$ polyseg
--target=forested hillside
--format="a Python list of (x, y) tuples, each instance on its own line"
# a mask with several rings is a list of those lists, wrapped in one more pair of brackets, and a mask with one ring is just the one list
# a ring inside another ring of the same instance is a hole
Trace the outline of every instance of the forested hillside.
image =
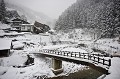
[(59, 18), (56, 23), (55, 31), (56, 30), (62, 30), (64, 31), (69, 29), (80, 28), (84, 28), (96, 30), (96, 29), (100, 31), (101, 35), (107, 37), (113, 37), (120, 34), (120, 0), (77, 0), (77, 2), (75, 3), (66, 10), (63, 13)]
[(6, 2), (5, 4), (4, 0), (0, 0), (0, 20), (1, 22), (6, 24), (7, 22), (7, 20), (9, 20), (13, 18), (21, 18), (22, 20), (22, 17), (18, 14), (17, 10), (10, 9), (7, 7), (6, 6)]
[(6, 7), (10, 9), (16, 10), (20, 16), (21, 18), (21, 16), (25, 16), (27, 20), (31, 23), (35, 23), (33, 22), (38, 21), (40, 22), (48, 25), (52, 27), (53, 21), (54, 20), (48, 17), (48, 16), (41, 12), (37, 12), (26, 7), (19, 4), (17, 4), (10, 2), (6, 2)]

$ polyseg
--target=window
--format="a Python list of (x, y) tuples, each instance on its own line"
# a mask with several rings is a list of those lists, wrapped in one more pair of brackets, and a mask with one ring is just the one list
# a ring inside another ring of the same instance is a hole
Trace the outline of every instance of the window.
[(25, 29), (25, 26), (22, 26), (22, 29)]
[(31, 27), (29, 26), (27, 28), (29, 32), (31, 29)]

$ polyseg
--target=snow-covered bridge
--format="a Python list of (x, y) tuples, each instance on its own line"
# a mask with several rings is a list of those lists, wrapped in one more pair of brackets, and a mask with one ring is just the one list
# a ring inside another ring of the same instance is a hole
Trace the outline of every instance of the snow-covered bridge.
[(89, 66), (105, 74), (109, 74), (108, 70), (111, 65), (111, 59), (109, 58), (103, 57), (99, 55), (101, 54), (95, 54), (85, 53), (77, 52), (63, 51), (54, 50), (46, 49), (42, 49), (44, 50), (39, 50), (39, 52), (37, 53), (33, 53), (36, 54), (40, 54), (44, 55), (48, 57), (52, 57), (53, 59), (53, 68), (54, 70), (58, 70), (62, 68), (62, 61), (61, 60), (67, 61), (75, 63), (84, 65)]

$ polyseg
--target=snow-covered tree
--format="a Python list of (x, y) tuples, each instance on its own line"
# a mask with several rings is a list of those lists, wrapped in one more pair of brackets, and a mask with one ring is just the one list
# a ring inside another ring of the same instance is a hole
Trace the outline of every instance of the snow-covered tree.
[(0, 5), (0, 20), (3, 24), (5, 21), (6, 11), (6, 7), (4, 1), (5, 0), (1, 0)]
[[(119, 30), (116, 28), (120, 27), (119, 25), (120, 19), (120, 0), (77, 0), (77, 2), (72, 5), (67, 9), (65, 10), (61, 16), (60, 15), (58, 21), (57, 19), (55, 30), (65, 30), (77, 28), (84, 28), (96, 30), (96, 29), (100, 31), (101, 32), (100, 36), (101, 34), (100, 38), (103, 37), (115, 37), (117, 33), (119, 36)], [(75, 21), (75, 28), (73, 22), (73, 21)]]
[(24, 15), (22, 15), (20, 16), (22, 20), (27, 21), (27, 17)]

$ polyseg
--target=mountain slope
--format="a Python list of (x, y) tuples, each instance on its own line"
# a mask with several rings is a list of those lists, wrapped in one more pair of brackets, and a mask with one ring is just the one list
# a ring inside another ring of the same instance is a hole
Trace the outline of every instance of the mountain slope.
[(53, 19), (50, 18), (42, 13), (34, 11), (30, 9), (19, 4), (15, 4), (8, 2), (6, 2), (6, 4), (7, 8), (16, 10), (21, 17), (22, 15), (26, 16), (27, 20), (31, 23), (35, 23), (33, 22), (38, 21), (40, 22), (48, 25), (52, 27)]
[(59, 18), (56, 23), (56, 25), (55, 29), (58, 30), (66, 30), (76, 28), (84, 28), (93, 29), (97, 29), (101, 31), (101, 33), (103, 33), (108, 37), (112, 37), (116, 35), (116, 34), (120, 34), (120, 26), (119, 28), (120, 24), (120, 0), (77, 0), (77, 2), (71, 6), (64, 12), (63, 13)]

